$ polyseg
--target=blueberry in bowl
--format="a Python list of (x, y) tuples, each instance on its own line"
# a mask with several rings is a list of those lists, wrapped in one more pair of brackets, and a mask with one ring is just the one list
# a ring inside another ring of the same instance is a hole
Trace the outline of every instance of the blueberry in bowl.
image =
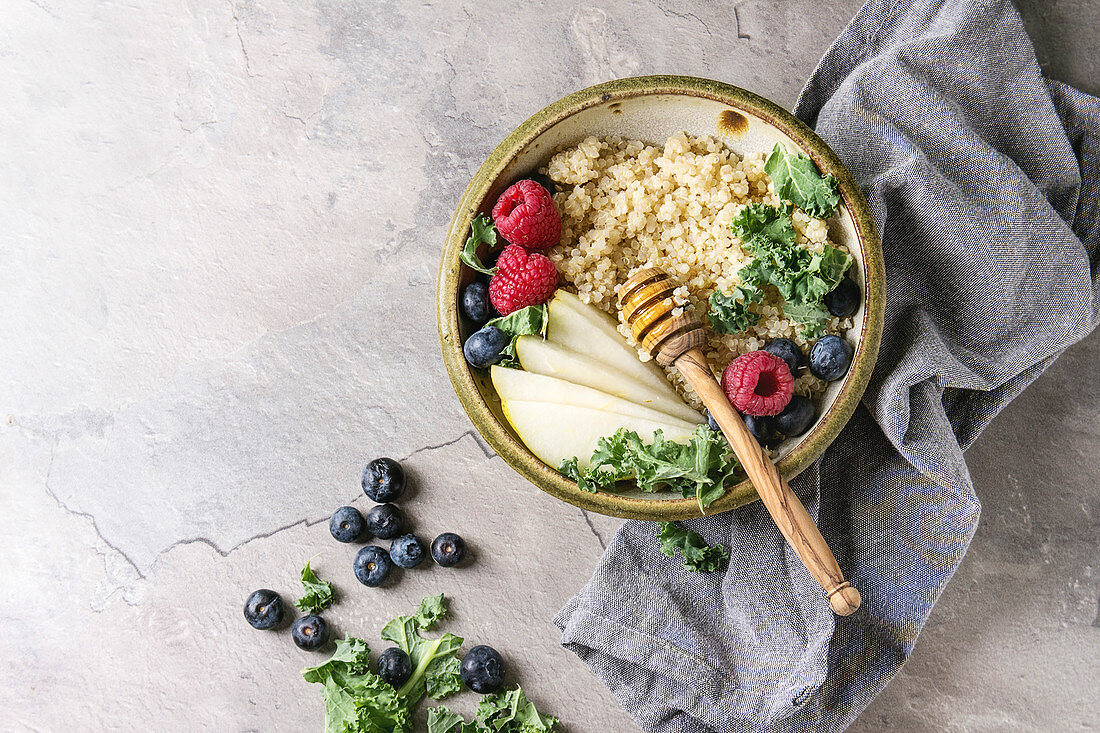
[(279, 624), (283, 617), (283, 605), (281, 597), (271, 589), (259, 589), (251, 594), (246, 601), (244, 609), (244, 615), (249, 624), (255, 628), (263, 630), (272, 628)]
[(468, 363), (475, 368), (483, 369), (499, 362), (503, 357), (505, 348), (511, 343), (511, 336), (495, 326), (486, 326), (473, 334), (468, 338), (463, 347), (463, 353)]
[(363, 584), (369, 587), (377, 587), (384, 582), (392, 570), (393, 564), (389, 554), (383, 548), (376, 545), (367, 545), (359, 550), (353, 562), (353, 570), (358, 580)]
[(410, 569), (419, 565), (424, 560), (425, 550), (423, 542), (415, 535), (410, 533), (397, 538), (392, 543), (389, 551), (389, 555), (394, 564), (405, 569)]
[(362, 480), (362, 487), (365, 494), (373, 501), (377, 503), (384, 503), (398, 500), (403, 494), (406, 487), (406, 480), (404, 471), (400, 463), (390, 458), (383, 457), (372, 460), (365, 468)]
[(792, 340), (785, 338), (778, 338), (770, 340), (765, 346), (763, 350), (772, 354), (783, 360), (788, 366), (792, 375), (796, 377), (800, 374), (806, 363), (804, 354), (798, 345)]
[(475, 281), (464, 287), (462, 295), (462, 313), (471, 323), (479, 327), (496, 315), (489, 300), (488, 289), (485, 283), (480, 281)]
[(837, 286), (824, 297), (824, 304), (831, 314), (839, 318), (851, 317), (857, 312), (862, 301), (862, 294), (858, 285), (849, 275), (845, 275)]
[(841, 379), (847, 372), (852, 363), (853, 347), (845, 339), (833, 334), (828, 334), (818, 339), (810, 351), (809, 365), (811, 373), (817, 378), (827, 381), (835, 381)]

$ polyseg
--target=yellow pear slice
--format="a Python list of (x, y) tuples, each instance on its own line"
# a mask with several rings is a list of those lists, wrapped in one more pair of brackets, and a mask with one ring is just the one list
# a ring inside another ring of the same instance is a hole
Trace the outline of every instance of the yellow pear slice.
[(622, 372), (594, 358), (578, 353), (559, 344), (533, 336), (521, 336), (516, 342), (516, 354), (524, 369), (531, 373), (554, 377), (576, 384), (589, 387), (640, 405), (648, 407), (689, 422), (700, 423), (704, 421), (701, 415), (689, 407), (669, 384), (660, 389)]
[(661, 429), (667, 439), (685, 443), (697, 428), (696, 424), (582, 385), (555, 378), (519, 370), (493, 366), (491, 376), (507, 418), (519, 436), (532, 452), (550, 466), (557, 468), (563, 460), (577, 456), (580, 465), (586, 466), (601, 437), (613, 435), (620, 428), (636, 431), (643, 439), (651, 440), (655, 430)]
[(591, 458), (600, 438), (612, 435), (621, 428), (635, 431), (648, 443), (657, 429), (662, 430), (665, 437), (676, 442), (688, 442), (696, 426), (683, 421), (659, 422), (597, 409), (566, 404), (520, 400), (502, 400), (505, 415), (519, 436), (535, 456), (556, 470), (564, 460), (577, 457), (579, 467), (589, 468)]
[(661, 368), (653, 362), (641, 362), (637, 352), (617, 330), (617, 325), (613, 318), (599, 309), (582, 303), (574, 294), (559, 289), (549, 305), (548, 339), (578, 353), (599, 361), (656, 389), (664, 389), (670, 387), (667, 377)]

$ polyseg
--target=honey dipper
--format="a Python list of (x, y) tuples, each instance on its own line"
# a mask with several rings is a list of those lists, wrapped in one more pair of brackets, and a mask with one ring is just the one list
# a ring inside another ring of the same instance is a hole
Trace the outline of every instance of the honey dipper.
[(688, 309), (674, 316), (673, 292), (679, 284), (661, 269), (647, 268), (634, 273), (618, 290), (619, 303), (626, 322), (637, 342), (663, 366), (674, 365), (694, 389), (722, 430), (779, 529), (809, 571), (826, 592), (830, 605), (837, 615), (846, 616), (857, 610), (861, 602), (860, 593), (845, 580), (837, 562), (813, 520), (769, 457), (749, 431), (712, 374), (701, 348), (706, 342), (705, 328), (695, 313)]

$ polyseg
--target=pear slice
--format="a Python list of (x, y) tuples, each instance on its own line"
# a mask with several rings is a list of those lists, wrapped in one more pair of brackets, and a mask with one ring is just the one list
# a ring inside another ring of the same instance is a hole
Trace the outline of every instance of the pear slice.
[(519, 436), (536, 457), (556, 470), (564, 460), (577, 456), (579, 468), (591, 468), (590, 460), (600, 438), (612, 435), (622, 427), (636, 432), (649, 443), (655, 431), (662, 430), (665, 437), (678, 442), (689, 442), (696, 426), (683, 421), (660, 422), (598, 409), (567, 404), (510, 399), (501, 401), (505, 415)]
[[(493, 366), (491, 370), (491, 378), (500, 400), (518, 400), (565, 404), (640, 418), (652, 421), (688, 425), (692, 431), (698, 423), (680, 419), (657, 410), (598, 390), (561, 379), (517, 369)], [(554, 425), (547, 428), (556, 429), (562, 426)]]
[(549, 306), (548, 339), (573, 351), (602, 362), (656, 389), (666, 389), (671, 386), (663, 370), (653, 362), (641, 362), (637, 352), (617, 330), (617, 325), (613, 318), (596, 307), (584, 304), (573, 294), (559, 288)]
[(690, 422), (701, 423), (704, 418), (686, 404), (667, 382), (663, 389), (656, 388), (595, 359), (578, 353), (559, 344), (533, 336), (521, 336), (516, 342), (516, 354), (524, 369), (531, 373), (554, 377), (579, 385), (586, 386)]

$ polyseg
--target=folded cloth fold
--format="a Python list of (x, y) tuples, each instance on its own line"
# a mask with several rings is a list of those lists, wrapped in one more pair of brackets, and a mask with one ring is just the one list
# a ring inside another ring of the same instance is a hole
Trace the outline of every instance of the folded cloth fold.
[(874, 376), (860, 407), (838, 440), (791, 484), (817, 521), (847, 577), (863, 594), (863, 608), (850, 618), (835, 619), (822, 593), (759, 504), (686, 523), (710, 542), (724, 542), (733, 554), (725, 573), (693, 574), (657, 550), (654, 523), (625, 522), (588, 583), (556, 617), (564, 645), (578, 654), (646, 731), (840, 731), (849, 725), (904, 663), (941, 592), (962, 559), (976, 528), (980, 510), (963, 454), (992, 418), (1070, 345), (1087, 335), (1098, 321), (1097, 251), (1100, 246), (1100, 100), (1043, 77), (1017, 11), (1008, 1), (871, 0), (828, 51), (803, 92), (795, 110), (841, 156), (871, 204), (883, 240), (887, 277), (886, 328)]

